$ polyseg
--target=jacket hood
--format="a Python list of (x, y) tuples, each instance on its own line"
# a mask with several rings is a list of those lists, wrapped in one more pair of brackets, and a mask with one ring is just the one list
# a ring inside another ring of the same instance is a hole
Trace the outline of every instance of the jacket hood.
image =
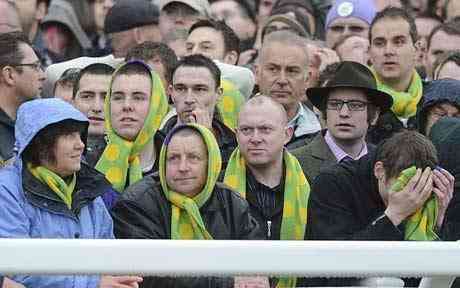
[(450, 172), (455, 178), (455, 187), (460, 187), (460, 149), (457, 147), (460, 147), (460, 119), (451, 117), (444, 117), (435, 123), (431, 129), (429, 137), (433, 143), (437, 150), (440, 166)]
[(420, 110), (417, 116), (417, 119), (419, 130), (422, 134), (425, 134), (425, 129), (427, 114), (428, 110), (434, 105), (447, 102), (459, 107), (460, 109), (460, 81), (452, 79), (441, 79), (430, 82), (424, 87), (423, 96), (423, 102)]
[(70, 30), (77, 40), (80, 46), (85, 49), (88, 49), (92, 47), (91, 41), (87, 35), (84, 31), (72, 6), (68, 1), (62, 0), (53, 0), (49, 7), (48, 14), (44, 18), (41, 24), (45, 25), (48, 23), (56, 22), (66, 26)]
[(16, 141), (15, 146), (19, 157), (32, 140), (36, 134), (47, 126), (56, 123), (66, 120), (73, 120), (83, 122), (88, 127), (89, 123), (88, 119), (79, 111), (70, 104), (60, 99), (54, 98), (49, 98), (47, 99), (38, 99), (26, 102), (19, 107), (15, 127), (15, 133)]

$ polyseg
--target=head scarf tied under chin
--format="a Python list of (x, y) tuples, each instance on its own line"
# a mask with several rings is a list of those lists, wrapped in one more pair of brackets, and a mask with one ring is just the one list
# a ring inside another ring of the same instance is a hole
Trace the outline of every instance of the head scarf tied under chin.
[[(122, 192), (128, 184), (133, 184), (142, 178), (142, 172), (139, 155), (146, 145), (153, 145), (153, 138), (160, 125), (160, 124), (168, 109), (168, 102), (159, 76), (155, 73), (145, 64), (139, 61), (132, 61), (122, 65), (114, 72), (105, 101), (104, 108), (106, 132), (108, 136), (108, 144), (101, 157), (96, 165), (96, 169), (105, 175), (109, 181), (117, 191)], [(149, 103), (149, 110), (143, 126), (134, 141), (127, 140), (117, 135), (112, 126), (111, 114), (110, 107), (112, 84), (120, 69), (128, 65), (143, 65), (151, 78), (151, 95)]]
[[(161, 150), (159, 164), (160, 181), (163, 192), (168, 200), (171, 202), (172, 213), (171, 214), (171, 239), (184, 239), (209, 240), (213, 238), (206, 229), (200, 213), (199, 209), (210, 197), (213, 191), (221, 169), (221, 158), (219, 148), (213, 133), (203, 126), (195, 124), (180, 125), (173, 129), (166, 138)], [(166, 177), (166, 160), (167, 148), (173, 135), (183, 129), (192, 129), (198, 132), (201, 136), (207, 148), (208, 159), (207, 168), (207, 181), (202, 191), (192, 198), (190, 198), (178, 192), (170, 190), (167, 184)]]

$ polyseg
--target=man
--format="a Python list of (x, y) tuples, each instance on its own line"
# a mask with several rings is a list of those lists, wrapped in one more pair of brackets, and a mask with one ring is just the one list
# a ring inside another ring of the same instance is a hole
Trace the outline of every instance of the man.
[(460, 28), (456, 25), (452, 23), (447, 23), (437, 27), (433, 30), (428, 38), (426, 64), (428, 75), (433, 80), (433, 67), (436, 60), (440, 58), (444, 54), (459, 49), (460, 45)]
[(325, 31), (326, 29), (326, 45), (330, 48), (334, 47), (341, 38), (348, 35), (358, 35), (367, 38), (370, 24), (375, 16), (376, 10), (372, 1), (366, 0), (338, 0), (329, 11), (326, 20)]
[(423, 101), (417, 116), (419, 132), (427, 136), (427, 138), (430, 134), (431, 128), (439, 119), (446, 117), (460, 117), (460, 81), (452, 79), (442, 79), (438, 80), (435, 80), (426, 85), (424, 90)]
[[(160, 0), (160, 14), (159, 25), (162, 38), (166, 39), (171, 34), (175, 34), (180, 31), (184, 31), (185, 35), (192, 25), (199, 20), (202, 19), (210, 18), (210, 8), (208, 0)], [(180, 55), (176, 52), (178, 56)]]
[(369, 65), (369, 43), (368, 39), (360, 36), (354, 35), (349, 35), (337, 42), (335, 47), (333, 48), (337, 53), (341, 60), (342, 61), (352, 61), (360, 63), (364, 65)]
[(168, 92), (173, 102), (176, 109), (177, 115), (170, 118), (164, 123), (162, 131), (166, 134), (174, 127), (182, 124), (197, 123), (206, 127), (213, 132), (217, 140), (222, 156), (224, 166), (225, 168), (230, 155), (236, 146), (236, 141), (235, 136), (232, 130), (222, 123), (221, 112), (216, 110), (217, 101), (222, 94), (221, 81), (221, 74), (219, 69), (213, 61), (202, 55), (191, 55), (185, 57), (179, 61), (172, 73), (172, 83), (168, 88)]
[[(289, 128), (286, 113), (283, 106), (269, 97), (261, 95), (250, 99), (243, 107), (239, 116), (237, 132), (238, 147), (233, 153), (226, 170), (224, 182), (237, 191), (248, 201), (251, 213), (255, 218), (265, 233), (265, 240), (304, 240), (308, 236), (305, 232), (307, 217), (307, 205), (310, 187), (296, 158), (283, 147), (291, 138), (293, 131)], [(278, 279), (271, 279), (271, 287), (295, 287), (296, 278), (281, 278), (277, 284)]]
[(158, 74), (162, 82), (164, 88), (167, 89), (171, 82), (171, 76), (173, 68), (177, 65), (178, 60), (176, 55), (174, 51), (169, 47), (165, 44), (160, 42), (156, 42), (146, 41), (130, 49), (125, 57), (125, 61), (140, 60), (151, 66), (154, 71)]
[(105, 124), (104, 111), (104, 104), (107, 92), (110, 85), (111, 76), (114, 70), (110, 65), (99, 63), (95, 63), (86, 67), (79, 72), (73, 88), (73, 94), (72, 99), (73, 105), (85, 115), (89, 120), (88, 137), (86, 145), (86, 160), (91, 167), (95, 166), (105, 148), (106, 144), (104, 137), (105, 133), (104, 122)]
[(210, 19), (205, 19), (197, 22), (190, 28), (186, 44), (187, 55), (196, 54), (201, 54), (210, 58), (211, 59), (233, 65), (237, 64), (240, 52), (239, 39), (233, 30), (223, 22)]
[(306, 39), (288, 31), (277, 31), (271, 33), (265, 37), (264, 42), (260, 50), (259, 62), (256, 67), (256, 77), (260, 92), (272, 98), (283, 106), (287, 112), (288, 122), (288, 126), (294, 129), (292, 138), (287, 145), (290, 150), (305, 144), (320, 130), (320, 125), (316, 115), (311, 109), (303, 105), (302, 101), (306, 100), (305, 93), (307, 87), (309, 75), (308, 64), (308, 53)]
[(252, 6), (251, 1), (229, 0), (220, 0), (212, 2), (211, 6), (211, 12), (215, 18), (225, 22), (236, 34), (240, 41), (240, 48), (241, 52), (248, 50), (253, 48), (255, 42), (257, 31), (257, 24), (255, 7)]
[(322, 113), (326, 122), (326, 130), (316, 136), (309, 145), (295, 149), (292, 153), (297, 157), (308, 180), (311, 184), (323, 168), (334, 164), (351, 160), (356, 160), (367, 154), (369, 149), (373, 149), (366, 144), (367, 129), (376, 121), (380, 112), (384, 112), (391, 108), (392, 102), (391, 96), (383, 92), (378, 91), (375, 79), (369, 69), (365, 66), (355, 62), (341, 62), (337, 67), (335, 72), (323, 87), (311, 88), (306, 91), (310, 100)]
[(55, 83), (53, 92), (52, 96), (55, 98), (59, 98), (67, 102), (72, 102), (73, 94), (73, 89), (79, 73), (81, 69), (75, 68), (68, 68)]
[(433, 80), (448, 78), (460, 80), (460, 50), (449, 52), (444, 55), (436, 60), (434, 64), (433, 71)]
[(373, 65), (372, 70), (377, 81), (378, 89), (391, 95), (393, 99), (393, 105), (391, 111), (382, 114), (375, 127), (371, 131), (370, 142), (375, 144), (390, 136), (401, 129), (405, 126), (411, 126), (407, 119), (415, 116), (418, 104), (423, 94), (423, 84), (421, 78), (415, 69), (416, 61), (416, 54), (417, 30), (413, 19), (406, 10), (393, 7), (388, 7), (377, 14), (372, 23), (369, 31), (370, 47), (370, 58)]
[(159, 76), (146, 64), (139, 61), (131, 61), (121, 66), (113, 73), (105, 103), (105, 125), (108, 143), (95, 167), (99, 171), (104, 174), (113, 186), (115, 190), (121, 193), (126, 187), (140, 180), (146, 174), (155, 172), (158, 162), (158, 143), (163, 141), (159, 137), (157, 131), (168, 108), (168, 103)]
[[(189, 124), (178, 126), (171, 130), (164, 143), (160, 153), (159, 178), (147, 177), (125, 191), (121, 199), (113, 209), (114, 231), (117, 238), (144, 239), (186, 239), (209, 240), (215, 239), (242, 240), (260, 239), (263, 237), (256, 222), (249, 212), (248, 204), (232, 190), (217, 181), (221, 167), (221, 160), (217, 143), (212, 133), (206, 128), (200, 125)], [(145, 277), (141, 287), (233, 287), (233, 278), (205, 277)]]
[[(440, 239), (436, 233), (442, 226), (447, 207), (452, 197), (454, 185), (454, 177), (447, 171), (441, 168), (435, 168), (438, 163), (435, 147), (426, 137), (415, 131), (404, 131), (396, 134), (382, 143), (372, 155), (368, 155), (358, 160), (330, 167), (324, 170), (315, 180), (311, 192), (308, 210), (309, 214), (307, 226), (309, 239), (314, 240), (334, 240), (427, 241)], [(407, 168), (415, 166), (414, 176), (409, 178), (408, 184), (401, 184), (400, 189), (394, 186), (401, 172)], [(328, 279), (319, 286), (348, 286), (353, 283), (348, 279)], [(437, 206), (437, 212), (431, 215), (427, 212)]]
[(43, 40), (41, 38), (40, 24), (47, 12), (51, 0), (23, 0), (21, 1), (16, 1), (16, 5), (18, 9), (19, 16), (24, 34), (28, 37), (29, 41), (33, 42), (34, 46)]
[(431, 14), (421, 14), (415, 18), (415, 22), (419, 38), (418, 42), (417, 53), (417, 69), (421, 75), (422, 78), (427, 78), (426, 63), (428, 40), (429, 36), (436, 27), (442, 24), (442, 19), (438, 17)]
[(13, 148), (15, 140), (14, 133), (14, 124), (18, 107), (23, 103), (36, 98), (39, 96), (45, 76), (41, 66), (40, 61), (30, 45), (26, 37), (22, 33), (14, 32), (8, 33), (0, 34), (0, 90), (2, 95), (0, 99), (0, 165), (5, 161), (13, 157)]
[(119, 0), (107, 13), (104, 26), (105, 33), (111, 38), (111, 41), (114, 57), (117, 58), (125, 57), (129, 49), (139, 44), (148, 40), (150, 41), (159, 42), (162, 40), (159, 26), (159, 12), (158, 7), (151, 3), (151, 1), (139, 0)]
[(22, 31), (20, 20), (18, 13), (18, 9), (15, 1), (9, 0), (0, 0), (0, 33), (5, 33)]

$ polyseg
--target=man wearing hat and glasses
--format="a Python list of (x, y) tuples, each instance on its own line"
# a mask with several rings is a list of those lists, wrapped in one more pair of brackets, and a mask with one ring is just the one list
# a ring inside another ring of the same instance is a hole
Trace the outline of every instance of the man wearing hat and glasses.
[(367, 154), (370, 149), (374, 149), (366, 144), (366, 136), (369, 126), (376, 121), (380, 112), (388, 110), (392, 104), (392, 96), (377, 90), (375, 78), (367, 67), (356, 62), (344, 61), (338, 65), (331, 78), (321, 88), (311, 88), (307, 90), (307, 95), (313, 105), (321, 111), (326, 122), (326, 130), (316, 136), (309, 145), (295, 149), (293, 153), (298, 159), (309, 181), (313, 181), (322, 169), (335, 163), (358, 159)]

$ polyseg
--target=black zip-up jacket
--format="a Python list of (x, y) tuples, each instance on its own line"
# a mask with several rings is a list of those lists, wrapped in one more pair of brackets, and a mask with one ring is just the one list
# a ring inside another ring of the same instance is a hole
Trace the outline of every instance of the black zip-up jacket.
[[(144, 178), (127, 189), (111, 211), (114, 222), (114, 230), (116, 238), (141, 239), (171, 239), (171, 203), (166, 199), (156, 175)], [(259, 240), (264, 238), (257, 223), (250, 214), (247, 202), (236, 193), (223, 184), (217, 183), (212, 194), (209, 199), (200, 209), (201, 216), (208, 232), (217, 240)], [(234, 283), (233, 278), (203, 277), (198, 278), (184, 277), (145, 277), (140, 287), (233, 287)]]

